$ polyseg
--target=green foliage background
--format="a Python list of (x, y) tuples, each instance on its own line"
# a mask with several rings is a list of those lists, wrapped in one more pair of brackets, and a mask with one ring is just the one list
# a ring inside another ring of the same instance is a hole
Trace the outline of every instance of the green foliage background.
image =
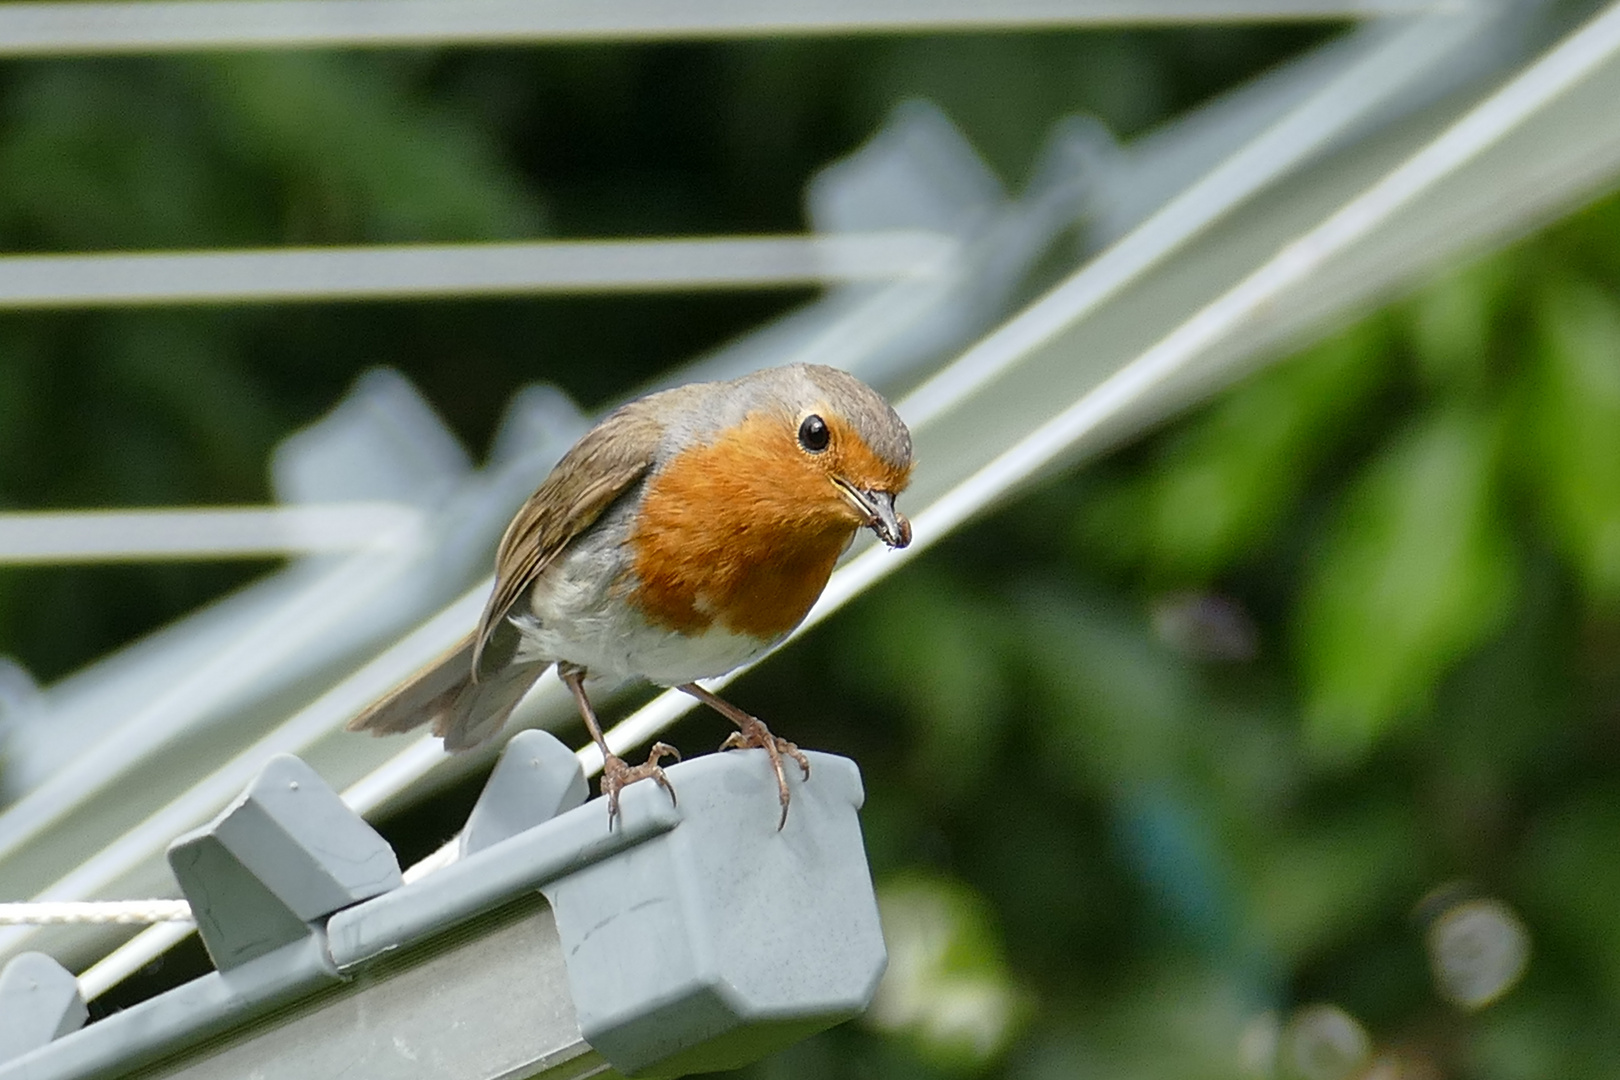
[[(868, 778), (868, 839), (908, 996), (748, 1071), (764, 1077), (1372, 1076), (1356, 1048), (1291, 1063), (1315, 1001), (1346, 1009), (1399, 1076), (1520, 1078), (1620, 1076), (1620, 785), (1620, 201), (1608, 199), (1508, 251), (1457, 269), (1081, 473), (1056, 479), (949, 540), (738, 686), (734, 696), (801, 743), (854, 755)], [(1324, 32), (1249, 28), (690, 45), (12, 62), (0, 69), (0, 243), (10, 252), (797, 230), (806, 176), (859, 143), (907, 95), (938, 100), (1008, 180), (1017, 182), (1049, 124), (1069, 111), (1095, 112), (1127, 137), (1304, 47)], [(526, 381), (554, 380), (589, 407), (805, 298), (783, 294), (0, 314), (0, 507), (23, 508), (258, 501), (273, 442), (327, 408), (365, 367), (391, 363), (417, 381), (471, 448), (484, 448), (503, 401)], [(50, 680), (265, 569), (261, 566), (0, 569), (0, 648)], [(1526, 927), (1532, 956), (1523, 980), (1477, 1011), (1447, 1003), (1425, 953), (1441, 888), (1504, 900)], [(694, 716), (673, 736), (690, 751), (721, 739), (719, 721)], [(939, 949), (909, 952), (919, 926), (937, 928)]]

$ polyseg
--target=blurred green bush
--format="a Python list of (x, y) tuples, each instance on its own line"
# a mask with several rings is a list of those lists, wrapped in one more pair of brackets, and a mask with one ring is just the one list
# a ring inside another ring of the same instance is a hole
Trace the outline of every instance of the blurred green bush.
[(1620, 199), (1610, 198), (1510, 250), (1464, 266), (1236, 387), (1196, 412), (965, 531), (815, 637), (801, 677), (830, 667), (853, 715), (899, 740), (847, 735), (872, 780), (869, 816), (882, 881), (929, 865), (949, 890), (968, 886), (992, 905), (1007, 943), (1007, 984), (1032, 1003), (1019, 1037), (995, 1060), (929, 1066), (926, 1075), (1233, 1077), (1591, 1077), (1615, 1075), (1613, 1012), (1620, 1003), (1620, 782), (1620, 603), (1614, 584), (1620, 490)]

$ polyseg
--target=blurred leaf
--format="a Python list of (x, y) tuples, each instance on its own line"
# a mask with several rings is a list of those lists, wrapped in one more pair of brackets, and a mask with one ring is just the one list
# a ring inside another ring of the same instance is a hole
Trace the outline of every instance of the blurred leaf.
[(1151, 904), (1175, 932), (1213, 954), (1234, 955), (1241, 947), (1232, 877), (1223, 850), (1207, 812), (1183, 792), (1163, 783), (1123, 792), (1116, 809), (1116, 839), (1140, 875)]
[(890, 962), (866, 1018), (874, 1028), (909, 1035), (927, 1058), (941, 1064), (970, 1070), (984, 1064), (1002, 1051), (1031, 1008), (1026, 993), (1014, 984), (1006, 963), (992, 913), (985, 901), (961, 882), (908, 874), (884, 884), (877, 895)]
[(1106, 459), (1082, 476), (1078, 484), (1073, 534), (1078, 550), (1075, 562), (1082, 567), (1109, 566), (1135, 569), (1142, 565), (1147, 556), (1147, 528), (1150, 491), (1147, 484), (1133, 472), (1118, 473)]
[[(1477, 796), (1493, 788), (1530, 781), (1546, 769), (1548, 739), (1566, 739), (1576, 730), (1582, 694), (1578, 665), (1572, 651), (1580, 637), (1580, 627), (1570, 618), (1568, 578), (1545, 554), (1526, 561), (1513, 614), (1506, 627), (1461, 664), (1447, 680), (1437, 703), (1432, 768), (1444, 781), (1483, 786)], [(1458, 836), (1473, 845), (1500, 840), (1487, 830), (1485, 809), (1466, 798), (1456, 802)]]
[(1500, 348), (1495, 322), (1504, 307), (1505, 292), (1512, 287), (1514, 260), (1509, 256), (1496, 256), (1444, 276), (1420, 289), (1407, 305), (1415, 355), (1424, 380), (1435, 387), (1476, 388), (1483, 383), (1494, 350)]
[(1473, 1020), (1468, 1037), (1458, 1048), (1458, 1075), (1505, 1080), (1539, 1080), (1580, 1077), (1609, 1078), (1615, 1076), (1615, 1061), (1620, 1058), (1620, 1028), (1612, 1022), (1613, 1005), (1590, 999), (1566, 986), (1552, 993), (1535, 996), (1519, 993)]
[(541, 200), (524, 188), (489, 133), (443, 105), (417, 99), (384, 56), (316, 53), (312, 54), (246, 54), (220, 58), (104, 61), (100, 67), (45, 63), (16, 80), (0, 114), (0, 226), (11, 234), (8, 246), (80, 249), (498, 239), (534, 236), (542, 228)]
[(1106, 804), (1113, 841), (1147, 900), (1145, 907), (1182, 939), (1216, 952), (1235, 948), (1234, 896), (1214, 812), (1214, 793), (1199, 785), (1199, 762), (1206, 749), (1195, 725), (1210, 706), (1190, 664), (1158, 643), (1146, 619), (1097, 596), (1074, 598), (1054, 589), (1024, 592), (1018, 602), (1027, 636), (1024, 657), (1046, 721), (1038, 737), (1040, 770), (1058, 787)]
[(1566, 281), (1539, 291), (1536, 297), (1534, 347), (1529, 351), (1524, 393), (1521, 468), (1531, 485), (1546, 528), (1576, 570), (1592, 601), (1609, 607), (1620, 601), (1620, 305), (1614, 296), (1586, 282)]
[(958, 796), (983, 779), (987, 764), (995, 759), (1009, 709), (1010, 693), (1004, 656), (1013, 647), (1004, 606), (970, 593), (951, 577), (921, 570), (890, 582), (868, 606), (871, 615), (857, 624), (840, 648), (839, 670), (863, 686), (888, 688), (904, 700), (913, 766), (944, 799)]
[(0, 364), (0, 432), (0, 510), (21, 508), (17, 502), (20, 492), (28, 486), (20, 474), (31, 464), (30, 458), (38, 453), (41, 423), (46, 407), (40, 358), (47, 351), (38, 334), (18, 333), (14, 326), (0, 324), (0, 350), (10, 362)]
[(1117, 554), (1130, 551), (1129, 537), (1138, 536), (1139, 557), (1155, 575), (1177, 581), (1204, 582), (1237, 563), (1252, 559), (1298, 501), (1317, 465), (1338, 446), (1370, 399), (1386, 381), (1390, 351), (1384, 320), (1371, 318), (1236, 388), (1196, 417), (1171, 440), (1143, 479), (1083, 506), (1080, 530)]
[(1230, 971), (1202, 967), (1176, 955), (1162, 963), (1135, 964), (1111, 977), (1098, 995), (1080, 1000), (1063, 1013), (1044, 1008), (1040, 1026), (1031, 1036), (1032, 1048), (1017, 1058), (1008, 1072), (1017, 1080), (1233, 1080), (1247, 1076), (1239, 1048), (1254, 1017), (1253, 989), (1232, 978)]
[(1360, 475), (1308, 568), (1298, 616), (1298, 638), (1306, 700), (1307, 733), (1316, 749), (1336, 758), (1359, 758), (1403, 716), (1425, 708), (1442, 674), (1497, 627), (1510, 610), (1516, 578), (1513, 548), (1498, 520), (1495, 482), (1497, 433), (1493, 420), (1454, 409), (1430, 418), (1390, 447)]
[(1616, 838), (1620, 836), (1620, 808), (1610, 784), (1588, 787), (1544, 816), (1524, 839), (1518, 867), (1525, 908), (1535, 932), (1539, 958), (1554, 949), (1573, 959), (1576, 966), (1597, 980), (1610, 1011), (1620, 1004), (1620, 886), (1620, 861), (1615, 858)]
[(235, 326), (215, 313), (178, 313), (160, 310), (124, 314), (105, 323), (99, 349), (105, 374), (134, 409), (159, 422), (153, 425), (174, 446), (168, 471), (189, 477), (185, 487), (220, 500), (258, 500), (266, 498), (267, 458), (290, 419), (260, 378), (255, 378), (238, 359), (218, 356), (220, 339), (234, 336)]
[(1296, 821), (1265, 850), (1254, 854), (1248, 864), (1250, 904), (1267, 947), (1287, 963), (1298, 964), (1354, 935), (1359, 929), (1408, 907), (1419, 879), (1414, 852), (1420, 842), (1417, 827), (1409, 806), (1358, 800), (1319, 825)]
[(130, 60), (106, 60), (94, 65), (44, 62), (21, 70), (0, 99), (4, 127), (0, 140), (0, 223), (9, 249), (81, 250), (225, 243), (250, 237), (268, 241), (255, 200), (245, 197), (209, 150), (209, 139), (195, 104), (182, 95), (169, 65)]
[(1199, 700), (1190, 665), (1157, 643), (1146, 620), (1094, 594), (1076, 596), (1073, 590), (1050, 589), (1025, 591), (1016, 601), (1027, 634), (1024, 660), (1050, 716), (1050, 726), (1043, 736), (1043, 763), (1060, 783), (1078, 792), (1107, 796), (1176, 775), (1188, 745), (1183, 735)]
[(538, 201), (521, 187), (486, 132), (471, 125), (457, 113), (414, 99), (382, 58), (320, 53), (242, 54), (193, 62), (183, 68), (207, 105), (220, 142), (231, 159), (269, 181), (278, 195), (290, 240), (308, 243), (450, 241), (520, 238), (534, 235), (542, 227)]

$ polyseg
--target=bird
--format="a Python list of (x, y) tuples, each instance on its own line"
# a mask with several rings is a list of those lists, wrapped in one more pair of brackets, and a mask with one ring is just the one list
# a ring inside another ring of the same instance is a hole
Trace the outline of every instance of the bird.
[(352, 719), (347, 727), (386, 735), (430, 723), (448, 751), (465, 751), (495, 736), (536, 679), (554, 664), (604, 761), (600, 785), (611, 830), (625, 785), (650, 778), (676, 799), (661, 762), (681, 755), (666, 743), (655, 742), (645, 764), (630, 765), (609, 750), (586, 687), (639, 680), (680, 689), (737, 725), (720, 749), (764, 748), (777, 782), (783, 828), (790, 800), (783, 759), (791, 758), (809, 779), (809, 761), (794, 743), (775, 735), (762, 721), (698, 685), (755, 660), (789, 635), (804, 619), (859, 530), (867, 527), (892, 550), (911, 543), (911, 524), (894, 504), (912, 476), (912, 440), (907, 426), (880, 394), (847, 372), (823, 365), (795, 364), (761, 370), (732, 380), (686, 384), (646, 395), (612, 410), (570, 448), (513, 517), (496, 550), (494, 587), (476, 626), (464, 639)]

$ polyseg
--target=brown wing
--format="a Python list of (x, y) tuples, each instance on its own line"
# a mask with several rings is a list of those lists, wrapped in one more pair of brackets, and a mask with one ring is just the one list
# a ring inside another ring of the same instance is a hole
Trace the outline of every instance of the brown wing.
[(476, 630), (472, 659), (473, 679), (477, 681), (482, 650), (511, 607), (576, 536), (588, 529), (615, 499), (636, 483), (652, 464), (662, 428), (645, 398), (617, 409), (584, 436), (567, 453), (518, 512), (504, 534), (497, 551), (495, 586)]

